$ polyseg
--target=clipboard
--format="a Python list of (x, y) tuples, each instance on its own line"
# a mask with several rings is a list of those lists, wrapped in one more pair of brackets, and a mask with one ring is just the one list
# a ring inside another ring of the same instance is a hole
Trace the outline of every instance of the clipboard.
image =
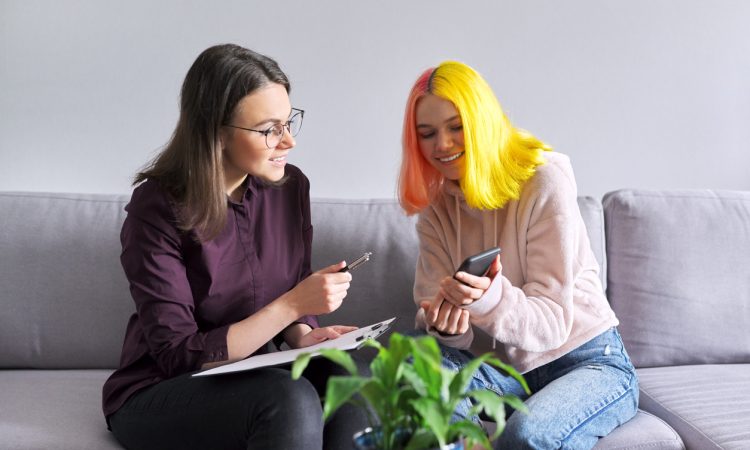
[(368, 338), (376, 339), (388, 330), (397, 318), (393, 317), (389, 319), (354, 330), (335, 339), (324, 341), (308, 347), (275, 352), (250, 357), (240, 361), (195, 373), (191, 377), (209, 376), (251, 370), (257, 368), (280, 365), (293, 362), (299, 354), (309, 353), (313, 356), (320, 356), (320, 350), (332, 348), (343, 350), (350, 350), (359, 348)]

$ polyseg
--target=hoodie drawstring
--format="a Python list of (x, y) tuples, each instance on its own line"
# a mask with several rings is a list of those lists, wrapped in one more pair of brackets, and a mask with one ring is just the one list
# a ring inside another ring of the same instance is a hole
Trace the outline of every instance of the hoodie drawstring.
[[(458, 196), (454, 196), (455, 214), (457, 220), (456, 247), (456, 253), (454, 261), (461, 262), (461, 223), (460, 204)], [(494, 232), (493, 235), (493, 246), (497, 247), (498, 243), (497, 222), (497, 217), (498, 213), (497, 209), (493, 209)], [(494, 336), (492, 338), (492, 349), (496, 350), (496, 340)]]
[[(498, 237), (497, 238), (498, 233), (497, 228), (497, 209), (493, 209), (494, 221), (494, 228), (493, 239), (494, 241), (492, 246), (497, 247), (498, 243), (497, 241)], [(495, 350), (496, 348), (496, 340), (494, 336), (492, 338), (492, 349)]]
[(456, 264), (460, 264), (461, 260), (461, 224), (460, 205), (458, 197), (454, 196), (455, 211), (457, 220), (457, 234), (456, 253), (454, 261), (456, 261)]

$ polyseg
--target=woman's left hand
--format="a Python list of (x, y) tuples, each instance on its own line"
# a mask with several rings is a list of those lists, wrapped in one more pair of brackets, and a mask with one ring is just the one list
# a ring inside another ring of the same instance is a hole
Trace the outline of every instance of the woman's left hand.
[(443, 334), (450, 335), (463, 334), (468, 331), (470, 323), (470, 313), (466, 310), (455, 306), (445, 301), (441, 297), (436, 297), (432, 302), (426, 301), (421, 302), (420, 306), (424, 311), (426, 324)]
[(498, 255), (491, 265), (487, 276), (481, 277), (464, 272), (459, 272), (453, 277), (446, 277), (441, 280), (440, 285), (440, 295), (448, 302), (456, 306), (463, 306), (468, 305), (480, 298), (489, 287), (494, 277), (503, 270), (500, 261), (500, 256)]
[(297, 348), (307, 347), (324, 341), (337, 338), (346, 333), (356, 330), (359, 327), (353, 326), (336, 325), (325, 327), (313, 329), (307, 333), (299, 337), (295, 345), (291, 345), (292, 347)]

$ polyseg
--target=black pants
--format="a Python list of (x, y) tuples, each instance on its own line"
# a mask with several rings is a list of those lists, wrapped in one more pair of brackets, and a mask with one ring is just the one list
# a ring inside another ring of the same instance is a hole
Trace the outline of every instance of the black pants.
[[(352, 435), (368, 426), (365, 410), (346, 404), (323, 426), (321, 400), (324, 395), (326, 381), (330, 375), (346, 374), (343, 369), (323, 358), (315, 358), (299, 380), (293, 382), (289, 368), (266, 368), (224, 375), (192, 378), (187, 374), (163, 381), (136, 393), (115, 413), (109, 417), (109, 424), (117, 440), (128, 449), (309, 449), (352, 449)], [(361, 373), (366, 366), (358, 361)]]

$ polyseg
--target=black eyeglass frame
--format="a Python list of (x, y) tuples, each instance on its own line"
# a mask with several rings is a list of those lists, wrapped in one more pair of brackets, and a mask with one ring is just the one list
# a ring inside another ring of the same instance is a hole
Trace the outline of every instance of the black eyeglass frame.
[[(305, 111), (298, 108), (292, 108), (292, 112), (286, 123), (278, 123), (271, 126), (265, 130), (259, 130), (228, 124), (224, 125), (224, 126), (263, 134), (265, 138), (267, 148), (270, 149), (276, 148), (283, 139), (283, 134), (277, 135), (279, 138), (279, 143), (272, 147), (268, 142), (268, 137), (273, 133), (275, 128), (279, 125), (286, 129), (292, 137), (296, 137), (301, 129)], [(292, 119), (299, 115), (300, 124), (299, 127), (294, 134), (292, 134), (291, 125)]]

